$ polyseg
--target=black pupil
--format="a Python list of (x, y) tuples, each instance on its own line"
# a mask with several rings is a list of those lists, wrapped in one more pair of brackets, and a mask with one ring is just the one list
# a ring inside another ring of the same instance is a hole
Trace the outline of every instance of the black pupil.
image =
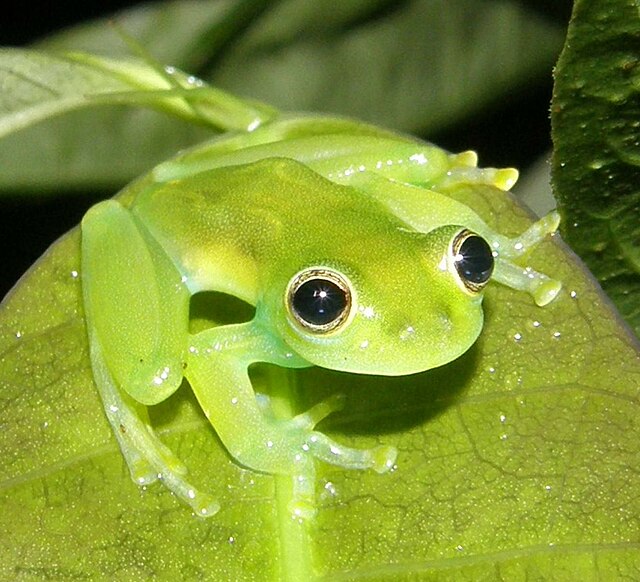
[(331, 281), (324, 279), (310, 279), (302, 284), (294, 293), (292, 301), (293, 308), (300, 318), (310, 324), (319, 326), (329, 324), (341, 316), (347, 305), (347, 298), (344, 290)]
[(462, 243), (457, 253), (459, 257), (456, 262), (456, 267), (461, 277), (468, 282), (476, 284), (483, 284), (488, 281), (492, 273), (494, 265), (494, 259), (491, 249), (488, 244), (482, 237), (475, 235), (469, 235)]

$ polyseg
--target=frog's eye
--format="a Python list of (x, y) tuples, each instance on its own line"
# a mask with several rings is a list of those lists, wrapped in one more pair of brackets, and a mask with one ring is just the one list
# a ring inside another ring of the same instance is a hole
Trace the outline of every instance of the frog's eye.
[(467, 291), (474, 294), (479, 292), (489, 281), (494, 267), (494, 259), (492, 251), (485, 239), (471, 231), (463, 229), (453, 238), (450, 250), (453, 263), (460, 282)]
[(351, 311), (352, 301), (351, 286), (345, 277), (338, 272), (325, 268), (311, 268), (297, 274), (290, 282), (287, 293), (287, 303), (288, 309), (295, 322), (304, 329), (323, 334), (337, 330), (346, 322)]

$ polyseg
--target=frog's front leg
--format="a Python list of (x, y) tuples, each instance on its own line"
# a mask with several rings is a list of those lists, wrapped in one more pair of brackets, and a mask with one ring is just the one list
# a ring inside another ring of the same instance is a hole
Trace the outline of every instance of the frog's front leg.
[(185, 479), (186, 469), (179, 459), (156, 436), (149, 422), (146, 406), (163, 401), (178, 388), (183, 378), (184, 355), (188, 338), (188, 293), (179, 274), (164, 252), (129, 211), (113, 199), (93, 206), (82, 221), (82, 269), (83, 299), (89, 342), (93, 376), (106, 413), (134, 481), (137, 485), (145, 485), (159, 479), (177, 496), (190, 504), (197, 514), (205, 516), (214, 514), (219, 506), (212, 498), (200, 492)]
[(341, 398), (334, 397), (318, 404), (306, 412), (289, 419), (278, 419), (268, 409), (268, 400), (264, 396), (256, 397), (248, 373), (248, 366), (255, 362), (267, 362), (290, 368), (309, 365), (293, 354), (254, 322), (213, 328), (192, 336), (185, 374), (204, 412), (232, 457), (241, 464), (251, 469), (271, 474), (287, 475), (291, 477), (293, 495), (288, 507), (293, 515), (308, 519), (315, 514), (315, 458), (347, 469), (373, 469), (381, 473), (389, 470), (395, 462), (396, 452), (394, 448), (382, 446), (371, 449), (356, 449), (340, 445), (314, 428), (319, 421), (341, 406)]

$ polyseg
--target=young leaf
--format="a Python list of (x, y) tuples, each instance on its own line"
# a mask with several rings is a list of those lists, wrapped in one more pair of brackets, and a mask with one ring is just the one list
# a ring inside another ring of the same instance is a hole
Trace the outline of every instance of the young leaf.
[(116, 60), (80, 53), (71, 53), (61, 56), (26, 50), (5, 48), (0, 51), (0, 71), (3, 91), (0, 103), (0, 138), (48, 118), (72, 110), (99, 104), (126, 104), (145, 105), (166, 111), (192, 122), (208, 125), (225, 130), (236, 129), (250, 130), (272, 116), (272, 111), (266, 107), (253, 106), (225, 92), (207, 86), (201, 81), (171, 68), (164, 72), (142, 62)]

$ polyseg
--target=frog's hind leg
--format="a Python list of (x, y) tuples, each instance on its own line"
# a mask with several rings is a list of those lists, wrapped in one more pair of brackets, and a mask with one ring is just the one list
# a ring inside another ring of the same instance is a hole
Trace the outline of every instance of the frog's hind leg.
[(145, 485), (159, 479), (177, 496), (191, 505), (198, 515), (212, 515), (218, 508), (217, 504), (196, 490), (184, 477), (187, 468), (156, 436), (150, 425), (146, 407), (163, 401), (179, 388), (183, 378), (183, 366), (188, 334), (188, 293), (176, 268), (162, 249), (131, 211), (114, 200), (109, 200), (92, 207), (82, 221), (82, 275), (84, 312), (87, 326), (93, 377), (107, 415), (135, 483)]
[(92, 363), (97, 385), (102, 398), (106, 415), (111, 425), (134, 482), (140, 486), (145, 486), (160, 479), (172, 493), (192, 507), (196, 515), (203, 517), (214, 515), (219, 509), (219, 504), (210, 496), (199, 491), (184, 478), (187, 472), (186, 467), (157, 436), (149, 424), (146, 409), (116, 387), (100, 353), (98, 342), (92, 342)]

